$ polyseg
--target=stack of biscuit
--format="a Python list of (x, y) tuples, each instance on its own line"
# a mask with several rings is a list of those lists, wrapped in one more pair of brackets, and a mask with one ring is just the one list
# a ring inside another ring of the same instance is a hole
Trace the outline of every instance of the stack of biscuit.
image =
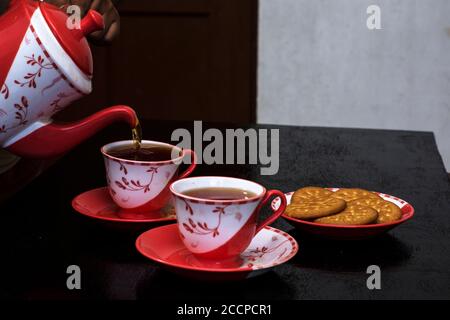
[(402, 217), (401, 209), (393, 203), (383, 199), (376, 193), (362, 189), (353, 188), (349, 189), (344, 188), (334, 192), (324, 188), (316, 187), (306, 187), (295, 191), (291, 198), (291, 202), (286, 209), (285, 214), (298, 219), (311, 221), (324, 224), (353, 225), (361, 225), (377, 223), (386, 223), (398, 220)]

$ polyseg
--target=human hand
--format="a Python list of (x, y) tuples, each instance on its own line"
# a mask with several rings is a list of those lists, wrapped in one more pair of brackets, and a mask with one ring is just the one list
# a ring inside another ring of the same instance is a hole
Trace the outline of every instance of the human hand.
[(105, 26), (104, 30), (95, 32), (89, 35), (89, 39), (93, 41), (94, 43), (99, 44), (109, 43), (120, 34), (120, 18), (119, 14), (112, 1), (113, 0), (45, 0), (45, 1), (61, 8), (66, 7), (70, 5), (76, 5), (80, 7), (81, 11), (81, 18), (85, 15), (89, 9), (93, 9), (102, 14)]

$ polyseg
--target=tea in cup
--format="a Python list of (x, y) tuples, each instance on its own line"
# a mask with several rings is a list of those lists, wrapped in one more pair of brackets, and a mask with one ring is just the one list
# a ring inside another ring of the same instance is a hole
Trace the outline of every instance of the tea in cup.
[[(209, 260), (227, 260), (237, 258), (250, 244), (254, 236), (262, 229), (273, 222), (283, 213), (286, 206), (286, 197), (280, 190), (267, 190), (260, 184), (239, 178), (210, 176), (181, 179), (171, 184), (170, 189), (174, 197), (174, 203), (180, 236), (186, 248), (198, 258)], [(277, 210), (272, 213), (268, 218), (261, 222), (258, 221), (260, 210), (273, 197), (280, 197), (281, 203)]]
[[(115, 203), (120, 207), (138, 213), (143, 213), (158, 210), (164, 207), (170, 199), (169, 185), (177, 179), (188, 177), (196, 167), (195, 158), (195, 153), (191, 150), (182, 150), (181, 148), (165, 143), (146, 140), (142, 140), (139, 148), (136, 148), (133, 140), (128, 140), (110, 143), (102, 147), (101, 151), (104, 157), (106, 176), (110, 194)], [(178, 169), (185, 156), (190, 156), (191, 162), (188, 168), (182, 173), (178, 175)]]

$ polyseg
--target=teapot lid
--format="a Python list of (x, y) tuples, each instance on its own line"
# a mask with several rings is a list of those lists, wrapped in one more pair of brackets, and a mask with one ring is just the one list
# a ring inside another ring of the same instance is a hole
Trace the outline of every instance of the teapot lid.
[(93, 72), (93, 64), (91, 51), (86, 36), (93, 32), (104, 28), (104, 24), (102, 16), (97, 12), (93, 10), (89, 10), (85, 17), (80, 21), (79, 25), (74, 24), (72, 29), (71, 17), (62, 10), (53, 5), (42, 2), (39, 2), (39, 6), (44, 17), (49, 27), (59, 43), (76, 64), (86, 75), (91, 76)]

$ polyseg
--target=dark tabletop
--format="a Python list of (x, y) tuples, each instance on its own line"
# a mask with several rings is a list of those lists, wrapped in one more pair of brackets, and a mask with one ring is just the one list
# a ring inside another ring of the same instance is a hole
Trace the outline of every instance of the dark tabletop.
[[(259, 277), (244, 281), (212, 284), (183, 278), (172, 274), (139, 255), (134, 248), (135, 231), (125, 232), (106, 228), (80, 216), (71, 209), (70, 202), (74, 196), (89, 189), (105, 185), (103, 161), (98, 148), (105, 143), (128, 138), (129, 130), (117, 125), (102, 132), (70, 152), (8, 200), (0, 205), (1, 229), (0, 298), (44, 299), (48, 298), (167, 299), (199, 298), (332, 299), (450, 298), (450, 183), (432, 133), (420, 132), (322, 128), (255, 126), (280, 129), (280, 170), (275, 176), (261, 176), (259, 165), (200, 165), (194, 175), (225, 175), (247, 178), (286, 192), (308, 185), (338, 187), (359, 187), (395, 195), (411, 203), (416, 211), (414, 218), (386, 234), (370, 240), (350, 242), (319, 240), (298, 233), (287, 223), (281, 219), (273, 225), (292, 234), (299, 243), (299, 252), (292, 260)], [(173, 129), (185, 126), (191, 131), (193, 123), (156, 122), (143, 122), (144, 138), (168, 142)], [(81, 267), (82, 289), (69, 291), (66, 286), (66, 268), (73, 264)], [(370, 265), (378, 265), (381, 269), (381, 290), (368, 290), (366, 269)]]

